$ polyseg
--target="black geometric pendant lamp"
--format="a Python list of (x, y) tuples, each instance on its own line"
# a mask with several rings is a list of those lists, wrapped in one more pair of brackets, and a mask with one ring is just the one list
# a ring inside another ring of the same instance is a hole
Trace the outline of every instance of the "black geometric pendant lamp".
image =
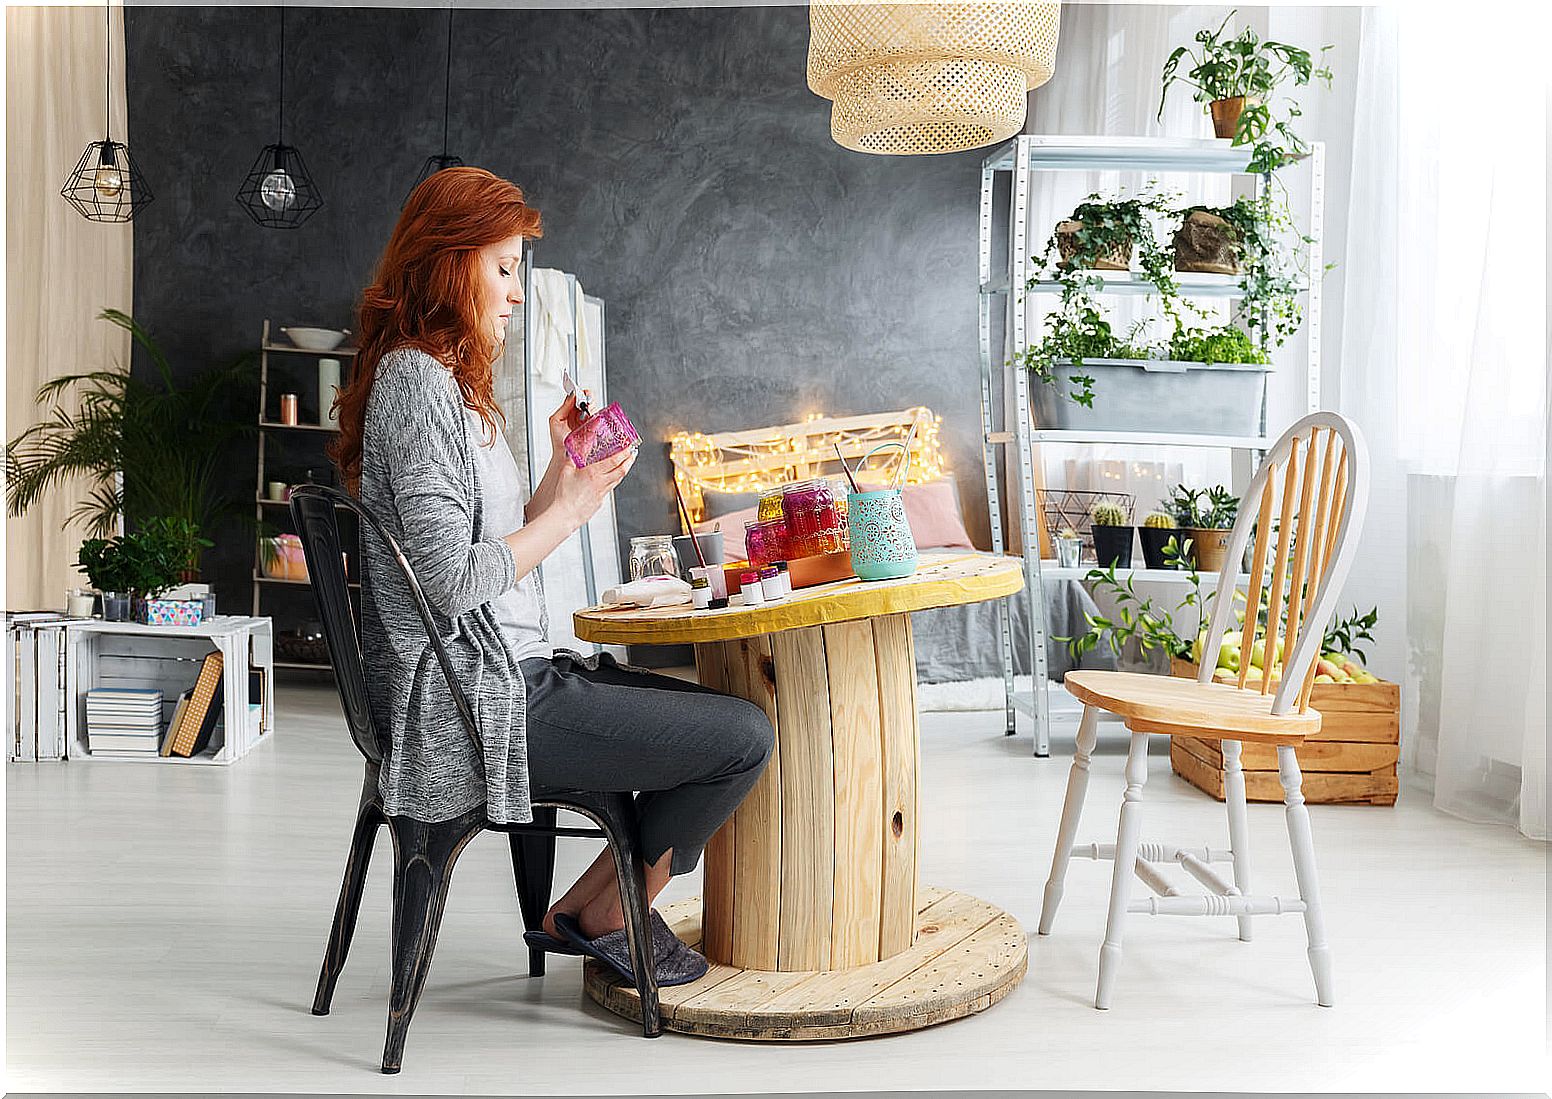
[(90, 142), (59, 193), (76, 211), (89, 220), (103, 222), (127, 222), (155, 198), (125, 144), (111, 140), (111, 3), (106, 5), (107, 21), (108, 62), (106, 75), (108, 116), (103, 140)]
[[(461, 166), (465, 163), (462, 158), (448, 153), (448, 128), (450, 97), (450, 81), (453, 34), (453, 7), (450, 1), (448, 9), (448, 24), (444, 92), (444, 112), (442, 152), (426, 159), (409, 193), (413, 193), (414, 189), (429, 176), (446, 168)], [(404, 201), (408, 201), (408, 193)]]
[(236, 199), (257, 224), (265, 227), (286, 229), (297, 228), (324, 204), (321, 194), (306, 168), (299, 150), (284, 143), (284, 5), (280, 9), (279, 92), (277, 102), (279, 121), (277, 142), (264, 147), (240, 186)]

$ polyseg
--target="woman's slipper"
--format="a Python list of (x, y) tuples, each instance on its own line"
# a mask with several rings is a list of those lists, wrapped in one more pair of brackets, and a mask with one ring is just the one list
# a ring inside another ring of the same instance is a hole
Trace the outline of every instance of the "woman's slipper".
[[(676, 937), (656, 910), (651, 910), (649, 918), (657, 983), (660, 987), (690, 983), (704, 975), (710, 966), (707, 960)], [(564, 914), (556, 914), (555, 925), (561, 936), (581, 953), (598, 960), (631, 984), (635, 984), (635, 976), (630, 964), (629, 945), (624, 928), (592, 939), (586, 938), (574, 918)]]
[(579, 956), (580, 952), (567, 942), (550, 935), (542, 930), (524, 931), (523, 937), (526, 944), (531, 948), (558, 955)]

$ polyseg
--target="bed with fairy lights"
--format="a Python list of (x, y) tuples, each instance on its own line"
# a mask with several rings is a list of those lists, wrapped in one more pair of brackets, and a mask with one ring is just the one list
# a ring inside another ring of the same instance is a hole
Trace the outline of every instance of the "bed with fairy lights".
[[(813, 416), (803, 422), (712, 434), (681, 432), (669, 441), (675, 480), (696, 531), (720, 528), (728, 561), (744, 557), (744, 523), (755, 519), (759, 496), (781, 485), (817, 477), (833, 477), (843, 483), (842, 456), (864, 490), (885, 485), (897, 475), (901, 452), (898, 446), (876, 451), (884, 443), (909, 444), (910, 458), (903, 480), (903, 504), (918, 548), (987, 552), (974, 544), (966, 530), (956, 484), (949, 471), (939, 438), (941, 419), (925, 406), (898, 411), (839, 417)], [(923, 692), (943, 700), (945, 708), (1001, 708), (1001, 667), (998, 652), (998, 601), (916, 612), (912, 617), (919, 685), (976, 684), (975, 690)], [(1049, 583), (1048, 635), (1063, 636), (1082, 631), (1085, 611), (1095, 607), (1079, 582)], [(1012, 597), (1015, 674), (1028, 675), (1029, 644), (1028, 600)], [(1072, 666), (1064, 647), (1054, 646), (1047, 652), (1050, 675), (1058, 679)]]

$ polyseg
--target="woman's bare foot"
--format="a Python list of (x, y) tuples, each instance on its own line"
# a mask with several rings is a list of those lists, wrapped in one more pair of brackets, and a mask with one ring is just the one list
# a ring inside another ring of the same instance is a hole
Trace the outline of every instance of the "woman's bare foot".
[[(547, 912), (542, 924), (545, 931), (555, 937), (561, 938), (554, 924), (555, 915), (566, 914), (574, 918), (584, 936), (591, 939), (624, 928), (624, 917), (611, 852), (606, 848), (570, 889)], [(672, 849), (661, 856), (657, 863), (646, 868), (646, 891), (649, 906), (666, 885), (671, 875)]]

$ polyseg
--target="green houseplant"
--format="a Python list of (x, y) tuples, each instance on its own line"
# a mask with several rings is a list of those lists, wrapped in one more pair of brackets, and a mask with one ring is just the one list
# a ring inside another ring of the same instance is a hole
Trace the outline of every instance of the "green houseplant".
[(1154, 511), (1147, 514), (1138, 529), (1138, 535), (1142, 548), (1146, 568), (1159, 569), (1169, 567), (1164, 552), (1166, 544), (1177, 536), (1177, 524), (1172, 515), (1164, 511)]
[(1192, 544), (1189, 555), (1196, 566), (1207, 571), (1220, 571), (1224, 565), (1230, 535), (1237, 516), (1238, 498), (1223, 485), (1202, 489), (1195, 489), (1178, 484), (1167, 499), (1167, 505), (1179, 527)]
[[(1169, 55), (1161, 74), (1160, 120), (1170, 87), (1178, 81), (1192, 88), (1195, 101), (1206, 104), (1218, 138), (1231, 138), (1234, 145), (1253, 145), (1248, 171), (1265, 175), (1308, 153), (1309, 146), (1291, 127), (1302, 111), (1291, 99), (1274, 115), (1273, 100), (1277, 89), (1291, 79), (1295, 86), (1308, 85), (1312, 79), (1322, 79), (1329, 88), (1332, 74), (1329, 68), (1316, 66), (1316, 58), (1303, 48), (1261, 38), (1248, 26), (1237, 35), (1229, 35), (1228, 26), (1238, 11), (1231, 11), (1217, 29), (1197, 32), (1195, 46), (1180, 46)], [(1322, 46), (1320, 56), (1333, 47)], [(1190, 65), (1182, 74), (1182, 63)]]
[(1047, 315), (1045, 336), (1038, 342), (1015, 353), (1011, 364), (1030, 370), (1043, 384), (1068, 386), (1066, 397), (1081, 406), (1093, 408), (1095, 378), (1084, 370), (1085, 359), (1155, 357), (1152, 350), (1138, 341), (1141, 322), (1123, 337), (1115, 334), (1095, 295), (1103, 287), (1103, 277), (1095, 271), (1128, 269), (1133, 248), (1137, 251), (1143, 276), (1155, 287), (1165, 314), (1178, 321), (1180, 301), (1170, 254), (1159, 245), (1148, 215), (1172, 215), (1171, 197), (1151, 191), (1135, 198), (1106, 200), (1093, 193), (1075, 208), (1070, 218), (1057, 225), (1040, 256), (1034, 258), (1035, 273), (1025, 287), (1032, 290), (1044, 280), (1054, 281), (1060, 288), (1059, 307)]
[[(21, 515), (51, 487), (73, 476), (83, 476), (93, 483), (89, 495), (69, 518), (100, 539), (116, 528), (120, 514), (131, 527), (161, 515), (184, 520), (193, 531), (218, 530), (223, 522), (246, 515), (234, 492), (223, 487), (231, 462), (233, 442), (258, 430), (246, 412), (255, 407), (253, 354), (245, 354), (226, 366), (205, 369), (182, 384), (175, 380), (169, 360), (148, 333), (125, 313), (109, 309), (99, 317), (129, 332), (152, 364), (155, 379), (148, 381), (121, 370), (101, 370), (58, 377), (39, 389), (38, 401), (53, 404), (52, 414), (6, 444), (7, 500), (10, 514)], [(211, 543), (185, 539), (186, 568), (196, 568), (199, 549)], [(78, 412), (67, 412), (62, 398), (73, 389), (79, 398)]]
[[(1282, 204), (1273, 202), (1269, 190), (1256, 197), (1242, 196), (1226, 207), (1192, 206), (1178, 212), (1187, 221), (1196, 214), (1214, 218), (1223, 223), (1226, 243), (1233, 253), (1242, 293), (1232, 320), (1262, 334), (1262, 340), (1279, 346), (1297, 331), (1303, 319), (1298, 297), (1308, 273), (1300, 269), (1301, 252), (1292, 246), (1294, 242), (1309, 243), (1312, 238), (1298, 230)], [(1185, 220), (1175, 238), (1177, 269), (1181, 262)]]
[(1130, 524), (1130, 516), (1126, 507), (1114, 501), (1101, 501), (1093, 506), (1090, 511), (1091, 531), (1097, 562), (1102, 566), (1127, 568), (1131, 565), (1133, 542), (1133, 528)]
[(182, 520), (174, 517), (156, 517), (148, 520), (142, 530), (108, 539), (90, 538), (84, 541), (78, 553), (78, 565), (104, 594), (104, 617), (109, 620), (127, 619), (131, 603), (155, 598), (179, 582), (188, 559), (190, 532)]

